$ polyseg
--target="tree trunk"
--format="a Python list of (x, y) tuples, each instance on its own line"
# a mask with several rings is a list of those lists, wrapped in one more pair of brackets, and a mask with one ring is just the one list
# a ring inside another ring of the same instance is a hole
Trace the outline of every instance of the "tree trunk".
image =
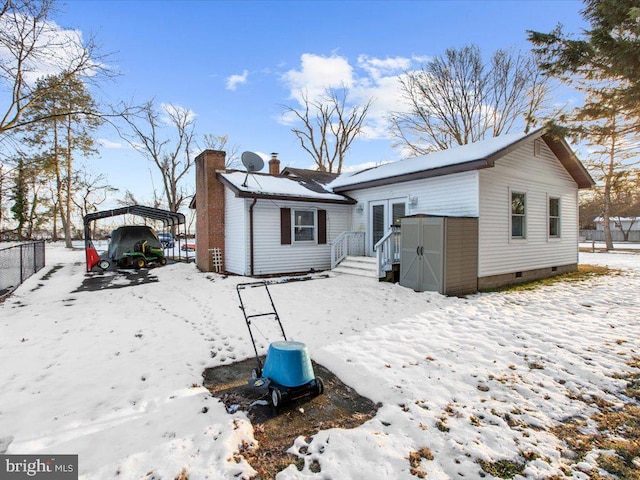
[(71, 222), (72, 214), (71, 210), (72, 202), (72, 149), (73, 145), (72, 140), (72, 133), (71, 129), (72, 125), (71, 117), (70, 115), (66, 117), (67, 119), (67, 153), (66, 176), (67, 174), (66, 183), (66, 202), (63, 208), (64, 207), (66, 220), (65, 231), (65, 243), (67, 248), (72, 248), (72, 220)]
[(61, 158), (57, 126), (58, 120), (54, 117), (54, 160), (56, 179), (57, 203), (63, 232), (66, 232), (67, 219), (65, 216), (64, 205), (65, 205), (63, 193), (64, 191), (64, 183), (62, 177), (61, 171), (60, 156)]
[(605, 244), (605, 248), (607, 251), (613, 249), (613, 245), (610, 224), (610, 202), (611, 184), (611, 180), (608, 175), (605, 180), (605, 185), (603, 198), (604, 202), (603, 214), (604, 230)]
[(616, 138), (615, 127), (616, 129), (615, 115), (613, 121), (613, 126), (611, 132), (611, 143), (609, 151), (609, 161), (607, 171), (605, 178), (604, 199), (604, 208), (603, 215), (605, 239), (605, 247), (606, 251), (612, 250), (614, 249), (613, 245), (610, 222), (611, 196), (612, 183), (614, 175), (616, 143)]
[(0, 164), (0, 241), (2, 241), (2, 231), (3, 219), (2, 212), (3, 198), (2, 194), (3, 190), (3, 166), (4, 165)]
[(33, 239), (34, 233), (35, 228), (34, 227), (36, 216), (36, 212), (38, 205), (39, 201), (38, 194), (38, 190), (36, 184), (36, 177), (34, 176), (31, 183), (32, 194), (31, 205), (27, 221), (27, 234), (30, 239)]
[(56, 242), (57, 240), (58, 242), (58, 233), (57, 222), (58, 218), (57, 209), (57, 204), (54, 200), (53, 205), (53, 213), (52, 217), (53, 221), (52, 232), (52, 241)]

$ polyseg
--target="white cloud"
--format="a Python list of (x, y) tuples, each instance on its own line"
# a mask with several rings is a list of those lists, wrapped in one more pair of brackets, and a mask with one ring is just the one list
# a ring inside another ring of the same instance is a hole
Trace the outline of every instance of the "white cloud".
[(180, 105), (176, 104), (161, 103), (161, 108), (167, 115), (162, 117), (162, 120), (168, 125), (173, 125), (169, 116), (181, 118), (186, 114), (188, 121), (193, 121), (197, 115), (194, 111)]
[[(354, 104), (362, 104), (372, 99), (363, 133), (363, 138), (372, 139), (390, 138), (388, 116), (390, 112), (404, 111), (408, 108), (404, 102), (400, 88), (400, 79), (405, 72), (418, 67), (430, 57), (423, 56), (378, 58), (363, 54), (358, 56), (354, 65), (346, 57), (337, 55), (323, 56), (305, 52), (300, 59), (300, 66), (285, 73), (281, 78), (289, 90), (290, 98), (295, 99), (302, 105), (301, 92), (306, 93), (311, 100), (323, 94), (327, 88), (340, 88), (344, 86), (349, 89), (349, 100)], [(298, 119), (290, 112), (280, 117), (280, 122), (286, 125), (294, 125)]]
[(124, 148), (124, 144), (121, 142), (116, 142), (103, 138), (98, 138), (97, 141), (101, 146), (107, 149), (120, 149)]
[(299, 119), (294, 112), (288, 110), (283, 112), (278, 120), (279, 123), (286, 126), (292, 126), (296, 124), (299, 120)]
[(283, 80), (290, 90), (290, 98), (300, 99), (301, 92), (303, 92), (311, 99), (316, 98), (324, 93), (327, 88), (339, 88), (343, 86), (351, 88), (354, 82), (353, 68), (345, 57), (334, 55), (328, 57), (307, 53), (301, 54), (301, 64), (299, 69), (294, 69), (290, 70), (283, 75)]
[(372, 168), (389, 163), (393, 163), (393, 161), (383, 161), (379, 162), (364, 162), (359, 164), (353, 165), (343, 165), (342, 172), (347, 173), (356, 172)]
[(363, 54), (358, 57), (357, 62), (359, 67), (367, 72), (372, 78), (377, 79), (384, 75), (395, 75), (411, 67), (412, 59), (404, 57), (396, 57), (381, 59), (367, 56)]
[(227, 78), (226, 89), (234, 91), (236, 90), (238, 85), (246, 84), (248, 78), (248, 74), (249, 74), (248, 70), (244, 70), (241, 75), (236, 74), (232, 75)]
[(426, 63), (432, 60), (433, 58), (432, 56), (422, 55), (423, 56), (415, 55), (411, 57), (413, 58), (412, 59), (415, 63), (422, 64)]
[[(81, 31), (62, 28), (54, 22), (44, 22), (35, 29), (36, 34), (27, 35), (22, 41), (28, 47), (33, 49), (33, 53), (27, 58), (23, 66), (23, 75), (26, 82), (32, 86), (40, 78), (47, 75), (54, 75), (70, 68), (75, 68), (79, 61), (86, 61), (86, 54)], [(0, 17), (0, 30), (4, 30), (4, 35), (17, 39), (22, 37), (24, 33), (18, 33), (18, 25), (27, 24), (33, 20), (17, 13), (14, 17), (7, 15)], [(0, 63), (8, 62), (12, 66), (15, 62), (15, 56), (4, 46), (0, 44)], [(88, 67), (81, 69), (85, 75), (93, 75), (98, 64), (89, 62)]]

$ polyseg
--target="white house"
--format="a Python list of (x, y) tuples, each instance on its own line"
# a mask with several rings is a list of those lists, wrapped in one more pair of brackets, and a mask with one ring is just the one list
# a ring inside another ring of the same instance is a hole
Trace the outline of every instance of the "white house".
[[(612, 231), (618, 229), (629, 232), (632, 231), (640, 231), (640, 217), (610, 217), (610, 228)], [(599, 216), (601, 217), (596, 217), (593, 221), (596, 225), (596, 231), (604, 231), (604, 227), (605, 223), (603, 217)]]
[(196, 160), (197, 185), (194, 203), (197, 209), (198, 267), (207, 271), (214, 269), (211, 252), (216, 249), (223, 261), (216, 269), (243, 275), (265, 275), (330, 269), (347, 255), (378, 256), (380, 276), (398, 261), (398, 224), (401, 217), (419, 214), (477, 218), (477, 289), (483, 289), (577, 269), (578, 259), (578, 189), (593, 187), (594, 181), (563, 139), (555, 138), (543, 128), (530, 133), (510, 134), (337, 177), (326, 173), (287, 168), (280, 172), (277, 157), (269, 162), (270, 174), (249, 174), (224, 170), (224, 152), (205, 151)]

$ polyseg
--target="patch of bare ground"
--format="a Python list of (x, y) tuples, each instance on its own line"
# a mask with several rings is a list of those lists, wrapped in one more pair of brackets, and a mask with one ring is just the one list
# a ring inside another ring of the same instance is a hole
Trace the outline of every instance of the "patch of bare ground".
[(265, 480), (275, 478), (276, 474), (291, 464), (295, 464), (299, 470), (305, 468), (313, 472), (319, 472), (322, 466), (317, 462), (306, 462), (304, 458), (286, 452), (298, 436), (304, 436), (307, 443), (311, 442), (314, 434), (321, 430), (333, 428), (355, 428), (375, 416), (378, 406), (349, 387), (323, 366), (313, 362), (314, 372), (324, 381), (324, 394), (311, 398), (304, 398), (283, 406), (276, 412), (270, 405), (266, 405), (267, 396), (261, 394), (249, 386), (248, 382), (251, 376), (251, 370), (256, 367), (255, 358), (228, 365), (207, 369), (203, 372), (204, 386), (210, 390), (212, 394), (223, 402), (229, 412), (245, 411), (254, 428), (254, 435), (259, 447), (243, 449), (242, 455), (258, 473), (253, 480)]
[(627, 480), (640, 480), (640, 357), (634, 357), (628, 364), (631, 370), (615, 376), (627, 382), (625, 390), (620, 397), (622, 403), (614, 404), (598, 397), (575, 397), (596, 408), (597, 412), (591, 416), (590, 420), (595, 423), (596, 428), (587, 428), (589, 418), (576, 418), (568, 419), (562, 424), (551, 429), (552, 433), (565, 442), (569, 450), (567, 457), (574, 466), (583, 460), (589, 452), (597, 452), (597, 463), (601, 471), (594, 469), (584, 472), (590, 479), (599, 480), (612, 477)]
[(557, 275), (545, 278), (507, 286), (484, 290), (488, 292), (517, 292), (534, 290), (540, 287), (561, 283), (572, 283), (586, 281), (603, 276), (612, 276), (619, 275), (623, 272), (618, 269), (612, 269), (607, 267), (587, 264), (580, 264), (577, 271)]

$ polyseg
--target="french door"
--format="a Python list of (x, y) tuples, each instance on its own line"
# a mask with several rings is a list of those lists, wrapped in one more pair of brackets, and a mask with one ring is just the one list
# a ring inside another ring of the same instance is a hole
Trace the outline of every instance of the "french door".
[(369, 209), (368, 248), (369, 255), (375, 256), (374, 245), (385, 235), (392, 225), (400, 225), (400, 218), (406, 215), (406, 198), (397, 198), (395, 199), (371, 201), (369, 204)]

